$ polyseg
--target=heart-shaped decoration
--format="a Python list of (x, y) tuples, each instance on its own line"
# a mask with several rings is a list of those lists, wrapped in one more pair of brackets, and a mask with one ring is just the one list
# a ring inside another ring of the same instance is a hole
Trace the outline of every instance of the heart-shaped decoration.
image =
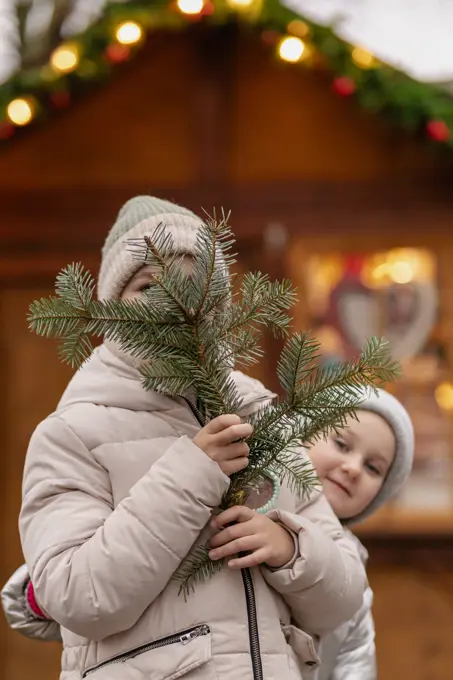
[(431, 282), (423, 281), (415, 281), (405, 284), (393, 284), (387, 287), (375, 290), (368, 288), (358, 280), (354, 281), (349, 280), (339, 283), (332, 301), (336, 309), (334, 315), (340, 331), (348, 344), (356, 350), (360, 349), (366, 340), (372, 336), (384, 337), (389, 341), (393, 358), (403, 360), (415, 355), (421, 350), (429, 337), (437, 316), (437, 290)]

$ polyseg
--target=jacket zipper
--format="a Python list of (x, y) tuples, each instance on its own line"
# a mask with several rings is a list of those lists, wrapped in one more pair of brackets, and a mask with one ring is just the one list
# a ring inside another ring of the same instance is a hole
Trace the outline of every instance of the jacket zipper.
[(186, 397), (183, 397), (184, 401), (186, 401), (192, 412), (197, 421), (202, 429), (206, 424), (205, 419), (202, 414), (200, 410), (193, 402)]
[[(250, 653), (252, 664), (253, 676), (254, 680), (264, 680), (260, 647), (258, 623), (257, 619), (256, 602), (252, 576), (250, 569), (246, 568), (241, 570), (245, 593), (248, 623), (250, 648)], [(202, 428), (204, 425), (201, 414), (197, 407), (188, 399), (184, 398)]]
[(197, 627), (185, 630), (175, 634), (158, 639), (155, 641), (141, 646), (127, 652), (122, 653), (86, 670), (82, 676), (84, 678), (98, 670), (107, 666), (114, 664), (128, 661), (143, 653), (166, 646), (178, 643), (185, 645), (198, 637), (210, 634), (210, 627), (204, 624)]
[(257, 619), (256, 600), (251, 571), (249, 568), (241, 569), (243, 581), (246, 600), (249, 633), (250, 649), (254, 680), (264, 680), (260, 647), (258, 624)]

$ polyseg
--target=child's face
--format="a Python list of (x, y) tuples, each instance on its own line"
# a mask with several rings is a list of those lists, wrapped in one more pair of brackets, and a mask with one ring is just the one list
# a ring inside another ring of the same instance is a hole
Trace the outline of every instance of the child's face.
[[(145, 265), (139, 269), (126, 285), (121, 296), (122, 299), (133, 299), (140, 296), (151, 284), (153, 275), (156, 273), (156, 269), (151, 265)], [(193, 258), (187, 255), (181, 256), (181, 266), (184, 272), (188, 276), (190, 276), (193, 266)]]
[(351, 418), (348, 422), (348, 426), (338, 434), (333, 433), (328, 439), (317, 442), (308, 452), (321, 482), (326, 496), (334, 511), (340, 519), (347, 519), (356, 516), (364, 510), (376, 496), (384, 481), (394, 459), (396, 448), (395, 436), (389, 424), (379, 414), (361, 410), (358, 414), (359, 422)]

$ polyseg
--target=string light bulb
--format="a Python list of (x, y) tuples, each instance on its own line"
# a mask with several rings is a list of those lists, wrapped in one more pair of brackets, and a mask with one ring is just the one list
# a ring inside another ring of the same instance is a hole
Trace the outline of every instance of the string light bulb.
[(352, 52), (352, 59), (356, 65), (363, 69), (371, 69), (377, 65), (377, 61), (373, 54), (370, 53), (370, 52), (359, 47), (355, 47)]
[(80, 58), (80, 53), (77, 45), (68, 43), (58, 47), (51, 53), (50, 61), (51, 67), (56, 71), (64, 73), (68, 73), (74, 71), (78, 66)]
[(30, 123), (33, 119), (35, 111), (35, 107), (32, 100), (24, 98), (17, 98), (10, 102), (7, 108), (7, 114), (9, 119), (14, 125), (22, 127)]
[(308, 36), (310, 32), (310, 28), (305, 22), (301, 20), (296, 19), (289, 22), (287, 29), (289, 33), (298, 37), (303, 38)]
[(441, 409), (448, 412), (453, 412), (453, 384), (449, 382), (443, 382), (438, 385), (435, 390), (435, 397), (438, 404)]
[(177, 6), (181, 13), (189, 15), (195, 15), (199, 14), (203, 11), (205, 2), (202, 0), (177, 0)]
[(293, 36), (285, 36), (280, 42), (278, 46), (278, 54), (281, 59), (290, 63), (296, 63), (301, 60), (306, 48), (305, 43), (300, 38)]
[(138, 23), (134, 21), (126, 21), (121, 24), (117, 27), (116, 34), (116, 39), (120, 44), (125, 45), (132, 45), (138, 43), (142, 39), (143, 33), (142, 27)]

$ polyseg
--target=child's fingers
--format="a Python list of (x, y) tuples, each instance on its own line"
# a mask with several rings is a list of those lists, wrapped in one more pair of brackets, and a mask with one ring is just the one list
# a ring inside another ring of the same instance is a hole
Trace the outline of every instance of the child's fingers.
[(212, 523), (213, 527), (217, 529), (220, 529), (230, 524), (237, 522), (245, 522), (253, 518), (256, 514), (254, 510), (245, 506), (235, 506), (224, 511), (215, 517)]
[(249, 449), (248, 445), (244, 442), (235, 442), (237, 443), (230, 444), (223, 449), (224, 457), (225, 460), (231, 460), (237, 458), (241, 458), (248, 457), (249, 453)]
[(236, 523), (225, 528), (215, 535), (213, 537), (210, 542), (211, 549), (217, 548), (230, 542), (253, 534), (253, 526), (248, 522), (244, 522), (240, 523)]
[(241, 553), (258, 550), (262, 545), (262, 537), (255, 535), (247, 535), (232, 541), (215, 549), (210, 551), (209, 554), (210, 559), (215, 560), (219, 560), (233, 556), (235, 556)]
[(248, 466), (249, 461), (248, 457), (238, 457), (240, 458), (235, 458), (229, 461), (224, 461), (226, 462), (221, 463), (221, 468), (225, 475), (230, 476), (235, 473), (239, 472), (244, 469)]
[(251, 568), (261, 564), (265, 563), (269, 556), (267, 548), (260, 548), (247, 555), (234, 558), (228, 561), (228, 567), (232, 569), (240, 569)]
[(231, 425), (214, 434), (213, 439), (213, 443), (215, 440), (215, 445), (220, 446), (226, 446), (241, 439), (248, 437), (252, 434), (253, 428), (251, 424), (247, 423), (239, 423), (230, 424)]
[(232, 426), (241, 424), (241, 419), (238, 415), (232, 414), (225, 414), (215, 418), (208, 423), (204, 429), (207, 434), (213, 435), (218, 433)]

